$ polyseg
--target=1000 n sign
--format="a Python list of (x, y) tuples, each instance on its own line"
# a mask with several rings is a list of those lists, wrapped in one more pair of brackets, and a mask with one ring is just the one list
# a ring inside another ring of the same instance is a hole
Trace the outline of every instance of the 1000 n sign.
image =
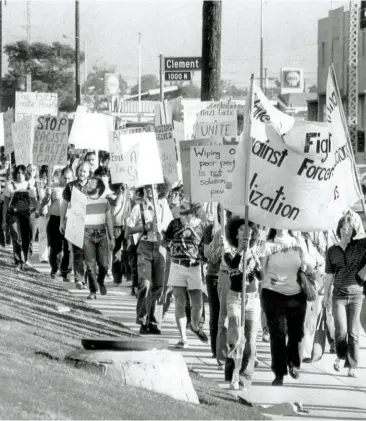
[(165, 81), (190, 81), (191, 79), (191, 72), (165, 72)]

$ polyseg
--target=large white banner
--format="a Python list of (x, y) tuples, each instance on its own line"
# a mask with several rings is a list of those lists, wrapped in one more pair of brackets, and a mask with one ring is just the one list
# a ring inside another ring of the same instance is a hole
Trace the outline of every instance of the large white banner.
[[(359, 200), (360, 194), (354, 174), (352, 155), (340, 114), (341, 101), (337, 98), (332, 81), (328, 79), (327, 95), (328, 121), (324, 123), (310, 122), (295, 122), (293, 118), (282, 113), (271, 105), (260, 89), (254, 85), (254, 100), (252, 113), (250, 177), (249, 182), (249, 217), (252, 222), (269, 227), (308, 231), (327, 230), (335, 227), (344, 210)], [(237, 148), (236, 166), (232, 175), (232, 182), (228, 183), (223, 202), (225, 207), (237, 213), (244, 214), (245, 148), (244, 142), (240, 142)]]
[(26, 115), (37, 115), (35, 116), (45, 115), (58, 116), (58, 93), (40, 92), (16, 92), (15, 105), (15, 121), (17, 122), (21, 120)]
[(93, 149), (109, 151), (108, 131), (113, 130), (113, 116), (99, 113), (91, 113), (87, 112), (86, 108), (82, 106), (78, 106), (75, 115), (74, 120), (70, 134), (69, 141), (70, 144), (74, 144), (76, 149)]
[(146, 132), (134, 134), (128, 134), (118, 131), (109, 131), (109, 138), (110, 162), (112, 183), (124, 183), (131, 187), (137, 187), (149, 184), (158, 184), (164, 182), (162, 168), (156, 137), (154, 132)]
[(86, 209), (88, 197), (76, 188), (73, 188), (71, 198), (70, 207), (67, 212), (67, 218), (65, 234), (65, 238), (73, 244), (80, 248), (83, 248), (84, 239), (85, 223)]

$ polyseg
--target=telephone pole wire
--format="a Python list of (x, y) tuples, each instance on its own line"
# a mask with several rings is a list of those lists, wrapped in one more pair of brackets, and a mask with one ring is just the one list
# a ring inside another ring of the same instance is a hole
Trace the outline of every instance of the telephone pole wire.
[(202, 60), (201, 83), (201, 100), (203, 101), (220, 100), (220, 88), (221, 66), (221, 27), (222, 5), (222, 0), (218, 1), (203, 1), (203, 13), (202, 36)]

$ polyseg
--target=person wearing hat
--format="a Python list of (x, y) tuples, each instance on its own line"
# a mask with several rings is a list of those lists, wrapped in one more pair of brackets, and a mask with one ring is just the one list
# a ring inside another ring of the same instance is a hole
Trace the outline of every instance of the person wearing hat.
[(176, 345), (176, 348), (186, 348), (189, 346), (186, 333), (187, 323), (187, 319), (185, 310), (186, 304), (186, 293), (188, 292), (191, 303), (191, 322), (189, 326), (190, 330), (203, 342), (208, 342), (207, 336), (199, 325), (200, 318), (203, 305), (202, 296), (202, 284), (200, 262), (200, 247), (202, 240), (202, 233), (198, 234), (192, 225), (192, 221), (198, 206), (183, 203), (181, 206), (180, 218), (172, 220), (164, 233), (164, 245), (170, 247), (171, 261), (171, 267), (168, 285), (173, 287), (173, 292), (175, 299), (175, 313), (177, 326), (180, 333), (181, 338)]

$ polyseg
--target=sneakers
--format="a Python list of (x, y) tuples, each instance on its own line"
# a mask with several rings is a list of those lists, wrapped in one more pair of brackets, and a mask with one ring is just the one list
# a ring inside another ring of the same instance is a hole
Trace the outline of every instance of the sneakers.
[(270, 335), (268, 329), (269, 328), (264, 328), (263, 331), (262, 337), (262, 341), (267, 343), (270, 342)]
[(177, 344), (174, 347), (177, 349), (184, 349), (189, 348), (189, 344), (188, 341), (180, 340), (179, 340)]
[(283, 386), (283, 376), (276, 376), (272, 383), (273, 386)]
[(297, 380), (298, 378), (299, 380), (300, 374), (298, 368), (297, 368), (292, 365), (290, 365), (289, 368), (289, 373), (292, 378)]
[(97, 299), (96, 294), (97, 293), (90, 293), (87, 297), (87, 299), (91, 300), (95, 300)]
[(26, 261), (23, 266), (24, 269), (32, 269), (33, 267), (29, 261)]
[(100, 294), (103, 296), (107, 294), (107, 290), (104, 284), (103, 284), (99, 286), (100, 290)]
[(151, 324), (150, 323), (148, 330), (149, 332), (147, 333), (151, 334), (160, 335), (161, 333), (160, 329), (155, 325)]
[(79, 281), (75, 283), (75, 285), (76, 289), (81, 290), (83, 289), (83, 283)]
[(338, 359), (340, 358), (336, 358), (335, 363), (334, 361), (333, 367), (335, 371), (339, 372), (343, 369), (345, 361), (343, 360)]
[(207, 343), (208, 342), (208, 338), (207, 336), (201, 328), (194, 330), (191, 324), (190, 323), (189, 327), (192, 333), (193, 333), (199, 338), (201, 342)]
[(357, 378), (358, 376), (356, 369), (352, 368), (350, 368), (348, 372), (348, 377)]
[(240, 389), (239, 382), (237, 381), (232, 381), (230, 384), (230, 389), (233, 390), (238, 390)]
[(15, 266), (15, 270), (19, 272), (22, 271), (23, 271), (23, 267), (22, 263), (16, 263)]
[(149, 327), (146, 325), (141, 325), (139, 332), (142, 335), (149, 334)]

